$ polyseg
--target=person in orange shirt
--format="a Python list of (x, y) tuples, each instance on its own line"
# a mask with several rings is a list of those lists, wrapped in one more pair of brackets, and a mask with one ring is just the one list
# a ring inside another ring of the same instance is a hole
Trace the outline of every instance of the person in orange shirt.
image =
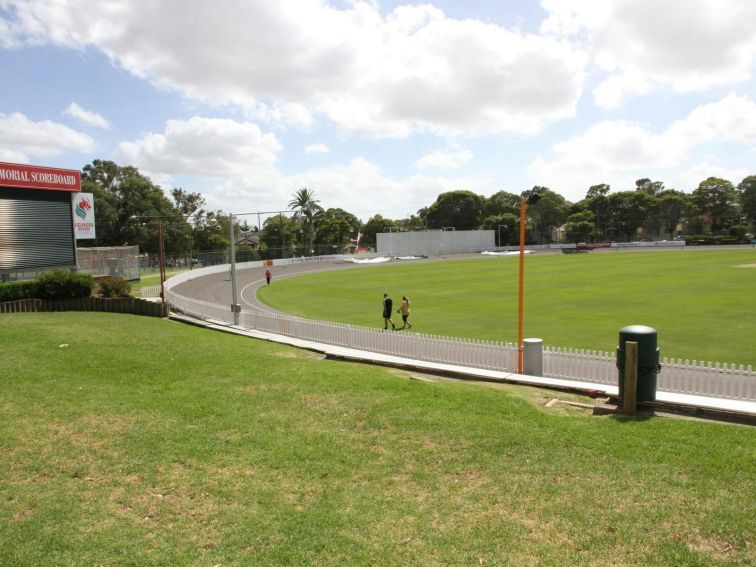
[(410, 328), (413, 326), (408, 322), (408, 318), (410, 313), (410, 303), (409, 299), (405, 296), (403, 296), (401, 305), (397, 312), (401, 314), (403, 323), (402, 329), (406, 328)]

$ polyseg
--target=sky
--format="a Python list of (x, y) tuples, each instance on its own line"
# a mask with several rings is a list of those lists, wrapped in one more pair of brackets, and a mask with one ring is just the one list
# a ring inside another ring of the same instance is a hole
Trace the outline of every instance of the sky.
[(63, 0), (0, 0), (0, 161), (78, 169), (98, 158), (136, 167), (169, 193), (173, 186), (204, 194), (209, 209), (238, 213), (285, 210), (295, 191), (307, 186), (325, 208), (341, 207), (365, 221), (375, 214), (398, 220), (432, 204), (440, 193), (463, 188), (488, 197), (500, 189), (517, 194), (536, 185), (548, 187), (574, 202), (582, 199), (590, 186), (606, 182), (615, 191), (635, 189), (635, 179), (648, 178), (689, 193), (708, 176), (722, 177), (736, 184), (756, 171), (756, 3), (751, 0), (430, 0), (426, 2), (339, 0), (163, 0), (159, 2)]

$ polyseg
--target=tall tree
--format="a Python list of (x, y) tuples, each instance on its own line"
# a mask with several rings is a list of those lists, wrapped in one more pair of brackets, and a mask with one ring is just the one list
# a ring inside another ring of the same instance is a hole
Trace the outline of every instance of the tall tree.
[(605, 184), (592, 186), (586, 193), (586, 198), (574, 204), (570, 207), (569, 214), (575, 214), (587, 210), (591, 211), (594, 216), (595, 229), (592, 237), (594, 241), (603, 241), (607, 239), (607, 229), (610, 221), (609, 214), (609, 185)]
[(717, 232), (734, 224), (738, 224), (738, 194), (730, 181), (720, 178), (710, 177), (700, 183), (698, 188), (692, 192), (693, 201), (701, 214), (708, 215), (710, 219), (712, 231)]
[(167, 197), (159, 186), (155, 185), (135, 168), (130, 166), (122, 167), (111, 161), (95, 160), (82, 169), (82, 190), (95, 193), (95, 207), (97, 214), (97, 230), (98, 236), (91, 244), (95, 246), (107, 246), (138, 245), (141, 252), (158, 253), (158, 220), (164, 224), (164, 245), (166, 253), (170, 255), (183, 254), (188, 250), (190, 229), (186, 220)]
[(484, 198), (468, 190), (457, 190), (440, 194), (435, 202), (428, 208), (427, 217), (427, 223), (429, 228), (439, 229), (448, 227), (452, 227), (456, 230), (472, 230), (477, 228), (482, 204)]
[(334, 245), (338, 251), (342, 251), (344, 247), (349, 244), (351, 238), (356, 235), (362, 224), (358, 218), (340, 208), (329, 208), (320, 215), (316, 235), (315, 242), (320, 245)]
[(199, 252), (222, 251), (229, 248), (229, 236), (230, 230), (228, 214), (220, 210), (215, 211), (208, 211), (200, 215), (195, 216), (195, 221), (192, 228), (193, 250)]
[(655, 196), (651, 206), (651, 215), (660, 226), (671, 236), (675, 236), (677, 226), (689, 216), (692, 210), (692, 204), (690, 195), (671, 189), (663, 191)]
[(742, 210), (742, 213), (751, 224), (756, 224), (756, 174), (745, 178), (738, 184), (737, 189), (739, 193)]
[(610, 185), (606, 184), (597, 184), (599, 185), (594, 185), (589, 188), (586, 193), (586, 199), (588, 199), (600, 196), (607, 196), (610, 191)]
[(610, 221), (611, 228), (628, 241), (632, 241), (637, 235), (638, 230), (644, 223), (649, 215), (649, 211), (652, 199), (647, 193), (634, 191), (626, 191), (610, 194), (608, 198)]
[(652, 181), (648, 178), (637, 179), (635, 183), (636, 185), (636, 190), (643, 192), (651, 196), (653, 196), (664, 190), (664, 183), (660, 181)]
[(569, 242), (587, 242), (592, 240), (596, 227), (594, 214), (589, 210), (586, 210), (570, 215), (567, 219), (565, 227), (566, 237)]
[(288, 205), (291, 210), (295, 211), (294, 219), (300, 222), (303, 233), (304, 244), (306, 250), (311, 250), (314, 240), (316, 227), (315, 227), (317, 215), (324, 210), (319, 204), (319, 200), (315, 198), (315, 193), (307, 188), (303, 187), (296, 191)]
[(299, 222), (285, 215), (277, 215), (267, 218), (263, 223), (260, 238), (261, 242), (270, 248), (285, 248), (290, 250), (296, 245), (297, 236), (301, 226)]
[(484, 218), (496, 215), (510, 214), (517, 215), (519, 210), (520, 200), (520, 196), (504, 191), (498, 191), (488, 198), (484, 198), (481, 206), (480, 217)]
[(528, 216), (533, 219), (535, 231), (540, 242), (550, 243), (552, 239), (552, 231), (563, 224), (567, 217), (569, 210), (569, 203), (560, 195), (545, 187), (536, 186), (531, 191), (540, 194), (540, 199), (532, 205), (528, 206), (527, 211)]
[(505, 213), (498, 215), (492, 215), (485, 218), (481, 224), (481, 229), (491, 230), (495, 230), (496, 238), (498, 246), (506, 246), (516, 242), (517, 238), (519, 219), (517, 215), (510, 213)]
[(393, 220), (385, 218), (380, 215), (373, 215), (361, 229), (363, 236), (360, 245), (376, 247), (377, 243), (376, 233), (390, 232), (393, 228), (400, 228), (397, 222)]
[(177, 211), (186, 218), (196, 215), (200, 215), (204, 212), (203, 209), (206, 203), (205, 198), (199, 193), (186, 191), (181, 188), (173, 188), (171, 192), (175, 205)]

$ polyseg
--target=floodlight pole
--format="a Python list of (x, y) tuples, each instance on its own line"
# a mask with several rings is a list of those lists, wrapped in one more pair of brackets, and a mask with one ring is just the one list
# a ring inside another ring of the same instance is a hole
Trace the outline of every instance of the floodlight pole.
[(234, 215), (229, 213), (230, 237), (230, 265), (231, 277), (232, 299), (231, 308), (233, 315), (234, 326), (239, 324), (239, 316), (240, 306), (238, 303), (237, 287), (236, 268), (235, 256), (236, 256), (235, 236), (234, 225)]
[(526, 224), (526, 215), (527, 205), (535, 203), (541, 198), (537, 193), (533, 193), (528, 197), (522, 196), (520, 206), (520, 224), (519, 247), (519, 282), (518, 289), (519, 293), (518, 302), (518, 332), (517, 355), (517, 373), (522, 374), (523, 370), (524, 314), (524, 258), (525, 246)]

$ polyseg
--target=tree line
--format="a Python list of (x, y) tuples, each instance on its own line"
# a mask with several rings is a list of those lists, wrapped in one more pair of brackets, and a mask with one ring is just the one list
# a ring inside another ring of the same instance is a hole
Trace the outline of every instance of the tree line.
[[(559, 237), (568, 242), (632, 241), (641, 238), (660, 238), (714, 236), (743, 240), (756, 225), (756, 175), (746, 176), (737, 186), (724, 179), (709, 176), (691, 194), (665, 188), (663, 182), (645, 178), (637, 180), (633, 190), (613, 192), (606, 183), (588, 187), (584, 198), (574, 204), (547, 187), (537, 186), (527, 191), (539, 193), (541, 199), (527, 208), (527, 242), (546, 244)], [(266, 219), (262, 226), (252, 226), (247, 219), (234, 219), (234, 235), (242, 250), (254, 251), (257, 256), (304, 255), (342, 252), (360, 236), (360, 246), (375, 246), (377, 232), (429, 230), (494, 230), (498, 246), (513, 244), (518, 240), (521, 195), (500, 191), (486, 197), (465, 189), (441, 193), (433, 203), (407, 218), (391, 219), (375, 214), (364, 224), (354, 215), (340, 208), (323, 208), (312, 189), (302, 188), (294, 192), (285, 210)], [(163, 225), (165, 254), (176, 256), (222, 250), (229, 248), (231, 231), (229, 214), (221, 210), (208, 210), (201, 194), (174, 187), (167, 197), (162, 188), (131, 166), (120, 166), (111, 161), (96, 160), (82, 168), (82, 191), (94, 193), (97, 213), (97, 238), (91, 241), (81, 241), (81, 245), (102, 246), (138, 245), (141, 252), (158, 253), (158, 223)]]

